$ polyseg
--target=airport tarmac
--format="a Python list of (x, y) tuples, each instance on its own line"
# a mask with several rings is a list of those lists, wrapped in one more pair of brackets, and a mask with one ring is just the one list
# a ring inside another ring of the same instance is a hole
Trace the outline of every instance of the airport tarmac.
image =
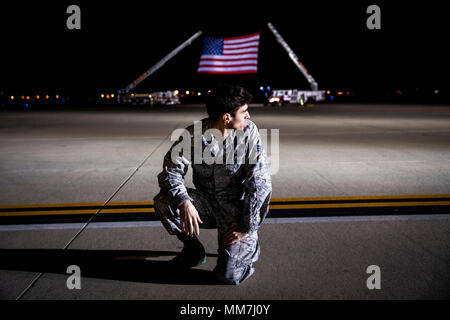
[[(260, 229), (261, 254), (254, 276), (239, 286), (218, 285), (209, 275), (216, 262), (216, 230), (201, 229), (200, 239), (205, 245), (208, 255), (208, 263), (185, 274), (169, 272), (165, 263), (181, 249), (181, 244), (152, 217), (152, 198), (158, 193), (157, 174), (161, 171), (163, 157), (170, 147), (172, 130), (189, 126), (207, 115), (202, 106), (184, 105), (152, 109), (142, 107), (118, 108), (81, 108), (77, 110), (0, 111), (0, 299), (212, 299), (449, 299), (450, 293), (450, 106), (441, 105), (335, 104), (324, 103), (302, 109), (293, 106), (277, 107), (250, 106), (251, 121), (269, 132), (266, 149), (272, 168), (273, 197), (269, 216)], [(68, 265), (79, 265), (81, 270), (81, 289), (67, 289)], [(380, 267), (381, 289), (369, 289), (367, 268), (373, 265)], [(193, 187), (190, 169), (185, 179), (187, 186)], [(276, 148), (275, 130), (279, 132), (279, 149)], [(138, 218), (141, 212), (146, 219)]]

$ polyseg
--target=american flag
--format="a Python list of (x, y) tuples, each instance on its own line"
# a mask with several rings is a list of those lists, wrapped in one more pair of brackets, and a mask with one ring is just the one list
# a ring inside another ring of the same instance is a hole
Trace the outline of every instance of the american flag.
[(202, 54), (200, 58), (198, 73), (230, 74), (235, 73), (257, 73), (257, 67), (258, 49), (260, 34), (258, 33), (248, 35), (239, 37), (219, 38), (204, 36), (204, 45)]

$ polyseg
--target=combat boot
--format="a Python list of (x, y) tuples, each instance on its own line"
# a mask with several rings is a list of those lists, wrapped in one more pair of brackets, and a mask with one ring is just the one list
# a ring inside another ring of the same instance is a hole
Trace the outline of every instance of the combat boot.
[(196, 236), (190, 237), (184, 234), (176, 236), (185, 244), (182, 250), (175, 258), (170, 261), (174, 266), (182, 268), (189, 268), (201, 265), (206, 263), (206, 252), (203, 246)]

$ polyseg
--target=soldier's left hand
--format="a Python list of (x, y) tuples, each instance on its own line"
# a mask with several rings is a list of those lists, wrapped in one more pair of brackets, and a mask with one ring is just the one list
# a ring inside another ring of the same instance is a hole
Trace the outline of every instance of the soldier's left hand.
[(222, 237), (222, 245), (224, 246), (228, 246), (248, 237), (248, 234), (240, 231), (239, 227), (236, 223), (232, 223), (228, 231), (223, 234)]

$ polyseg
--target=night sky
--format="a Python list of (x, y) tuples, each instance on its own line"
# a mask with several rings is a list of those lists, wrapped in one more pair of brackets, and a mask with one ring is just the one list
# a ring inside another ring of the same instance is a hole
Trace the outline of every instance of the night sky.
[[(319, 84), (320, 89), (358, 90), (436, 88), (444, 92), (447, 86), (446, 78), (449, 73), (448, 25), (443, 3), (430, 1), (424, 2), (392, 1), (341, 1), (330, 2), (318, 1), (228, 2), (179, 2), (167, 1), (155, 3), (150, 1), (33, 1), (2, 4), (0, 17), (2, 46), (0, 90), (16, 94), (46, 92), (65, 92), (69, 94), (96, 94), (105, 90), (117, 90), (123, 88), (198, 30), (212, 36), (237, 36), (261, 31), (261, 37), (257, 75), (198, 75), (196, 72), (202, 47), (202, 38), (198, 39), (136, 88), (136, 93), (162, 89), (191, 88), (204, 88), (218, 82), (235, 82), (254, 88), (264, 85), (275, 87), (309, 89), (309, 85), (267, 28), (267, 22), (272, 22)], [(66, 26), (66, 7), (75, 3), (81, 7), (81, 30), (68, 30)], [(381, 7), (381, 30), (370, 30), (366, 28), (367, 8), (372, 3)]]

